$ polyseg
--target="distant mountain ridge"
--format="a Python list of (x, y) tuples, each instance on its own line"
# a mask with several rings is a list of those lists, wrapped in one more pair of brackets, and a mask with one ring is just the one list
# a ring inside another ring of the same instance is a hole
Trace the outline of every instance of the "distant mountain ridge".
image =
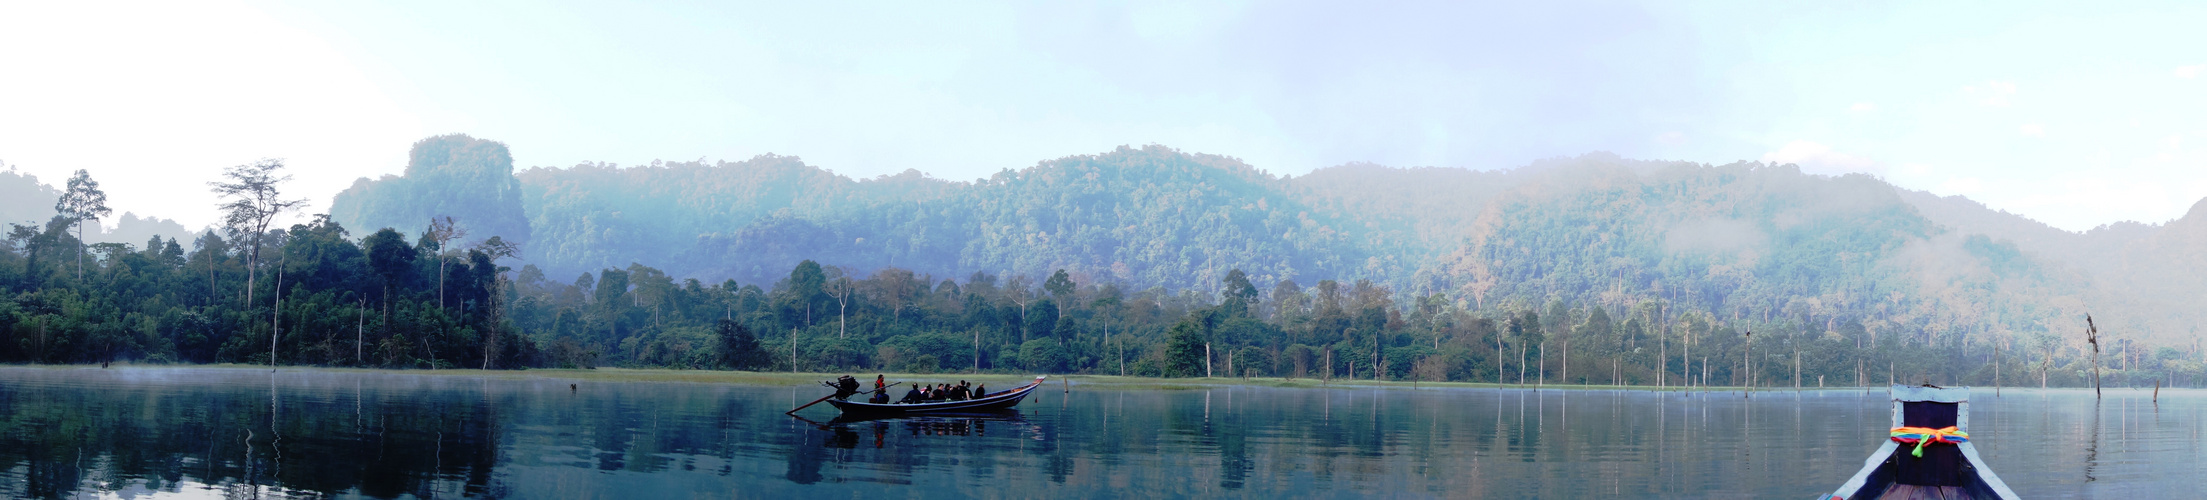
[(1745, 162), (1723, 165), (1633, 160), (1602, 153), (1544, 160), (1506, 172), (1345, 164), (1294, 177), (1274, 176), (1235, 159), (1150, 146), (1054, 159), (973, 182), (944, 181), (913, 171), (863, 180), (837, 175), (788, 156), (766, 155), (739, 162), (662, 162), (632, 167), (598, 164), (514, 171), (511, 198), (496, 176), (472, 176), (459, 188), (433, 190), (407, 180), (435, 168), (353, 185), (333, 202), (332, 218), (361, 234), (386, 224), (416, 234), (432, 215), (525, 233), (524, 258), (553, 277), (642, 263), (678, 277), (770, 284), (806, 258), (860, 273), (897, 266), (945, 280), (977, 271), (1037, 277), (1065, 268), (1081, 282), (1212, 291), (1225, 271), (1241, 268), (1255, 282), (1369, 279), (1388, 286), (1404, 299), (1439, 293), (1472, 307), (1570, 302), (1624, 306), (1658, 299), (1726, 318), (1793, 318), (1805, 322), (1861, 321), (1871, 329), (1926, 337), (2066, 337), (2084, 312), (2113, 317), (2124, 336), (2186, 336), (2198, 318), (2186, 305), (2207, 297), (2207, 281), (2191, 277), (2207, 266), (2207, 214), (2200, 208), (2167, 225), (2116, 224), (2080, 235), (1967, 200), (1902, 189), (1865, 175), (1820, 176), (1790, 166)]
[[(17, 224), (27, 226), (42, 227), (56, 215), (55, 202), (62, 193), (59, 189), (41, 182), (34, 176), (10, 168), (0, 171), (0, 224)], [(185, 246), (190, 246), (194, 234), (181, 224), (173, 220), (124, 212), (98, 224), (86, 226), (85, 240), (91, 243), (126, 243), (142, 247), (152, 238), (177, 239)], [(109, 230), (104, 222), (113, 222), (114, 228)]]

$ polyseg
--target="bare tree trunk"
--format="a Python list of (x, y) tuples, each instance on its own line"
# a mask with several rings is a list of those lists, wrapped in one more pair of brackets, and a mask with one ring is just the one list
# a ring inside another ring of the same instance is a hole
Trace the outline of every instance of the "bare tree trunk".
[(2097, 341), (2097, 328), (2089, 314), (2086, 317), (2088, 325), (2088, 344), (2092, 346), (2093, 382), (2096, 398), (2101, 396), (2101, 390), (2099, 354), (2099, 345)]
[[(271, 340), (270, 365), (273, 373), (276, 365), (277, 352), (280, 336), (281, 294), (283, 275), (283, 264), (279, 263), (279, 277), (275, 287), (274, 308), (273, 306), (271, 323), (272, 327)], [(288, 253), (280, 262), (287, 261)]]
[(363, 351), (364, 353), (364, 333), (365, 301), (364, 297), (358, 300), (358, 317), (356, 325), (356, 365), (364, 364)]
[(498, 279), (495, 275), (485, 300), (486, 304), (485, 315), (486, 320), (484, 350), (484, 360), (482, 369), (487, 370), (491, 369), (493, 354), (498, 348), (500, 323), (499, 318), (500, 305), (499, 307), (500, 288)]

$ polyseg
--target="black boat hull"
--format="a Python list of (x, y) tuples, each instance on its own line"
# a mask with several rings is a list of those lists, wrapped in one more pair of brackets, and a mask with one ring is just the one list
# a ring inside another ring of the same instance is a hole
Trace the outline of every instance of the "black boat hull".
[(888, 416), (951, 413), (973, 413), (1001, 411), (1011, 409), (1040, 386), (1045, 377), (1037, 377), (1034, 382), (1017, 388), (988, 396), (961, 401), (950, 401), (904, 404), (878, 404), (856, 401), (829, 399), (829, 403), (848, 415)]
[[(1882, 498), (1911, 499), (2015, 499), (2019, 497), (1984, 463), (1971, 442), (1939, 443), (1923, 449), (1920, 457), (1914, 454), (1915, 446), (1887, 440), (1864, 462), (1864, 466), (1835, 491), (1819, 498), (1854, 500)], [(1954, 428), (1968, 432), (1968, 388), (1912, 387), (1892, 386), (1892, 427)]]

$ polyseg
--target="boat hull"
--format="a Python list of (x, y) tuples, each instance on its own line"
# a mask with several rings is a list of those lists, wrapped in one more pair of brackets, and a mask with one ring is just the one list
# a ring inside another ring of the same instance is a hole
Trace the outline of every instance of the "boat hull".
[(949, 401), (903, 404), (878, 404), (856, 401), (830, 399), (828, 402), (846, 414), (855, 415), (883, 416), (952, 413), (977, 413), (1010, 410), (1041, 385), (1043, 377), (1037, 377), (1033, 383), (989, 396), (961, 401)]
[(1908, 448), (1887, 441), (1867, 460), (1864, 469), (1855, 475), (1857, 482), (1851, 481), (1838, 492), (1823, 498), (1856, 499), (1896, 498), (1901, 499), (1925, 498), (1952, 499), (2012, 499), (2017, 497), (1997, 479), (1988, 480), (1985, 468), (1972, 445), (1965, 443), (1957, 445), (1965, 461), (1958, 470), (1958, 486), (1927, 486), (1900, 484), (1896, 481), (1899, 458), (1908, 454)]
[[(1988, 467), (1971, 442), (1939, 442), (1918, 451), (1916, 446), (1887, 440), (1864, 462), (1864, 466), (1835, 491), (1819, 498), (1854, 500), (1881, 498), (1910, 499), (2014, 499), (2018, 496)], [(1912, 387), (1892, 386), (1892, 427), (1955, 428), (1965, 432), (1969, 429), (1968, 388)]]

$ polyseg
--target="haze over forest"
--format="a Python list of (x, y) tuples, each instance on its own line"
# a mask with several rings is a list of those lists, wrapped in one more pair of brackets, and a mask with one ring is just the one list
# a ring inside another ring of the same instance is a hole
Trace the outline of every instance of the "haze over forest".
[(962, 278), (973, 272), (1041, 277), (1063, 268), (1082, 284), (1116, 283), (1126, 289), (1190, 288), (1214, 295), (1226, 270), (1241, 269), (1256, 283), (1373, 280), (1406, 298), (1441, 292), (1475, 310), (1494, 304), (1598, 303), (1621, 307), (1649, 298), (1678, 301), (1734, 318), (1789, 314), (1822, 322), (1857, 317), (1922, 335), (2081, 331), (2082, 314), (2095, 311), (2126, 338), (2193, 339), (2199, 316), (2186, 305), (2207, 296), (2202, 258), (2207, 252), (2207, 200), (2168, 224), (2115, 223), (2079, 235), (1961, 198), (1900, 189), (1866, 175), (1816, 176), (1791, 166), (1746, 162), (1721, 165), (1627, 159), (1601, 153), (1545, 160), (1503, 171), (1346, 164), (1295, 177), (1274, 176), (1230, 157), (1152, 145), (1055, 159), (973, 181), (940, 180), (919, 172), (856, 180), (805, 164), (799, 157), (766, 155), (739, 162), (657, 162), (628, 166), (600, 163), (514, 170), (503, 144), (449, 135), (418, 146), (405, 175), (361, 180), (334, 197), (331, 218), (349, 228), (395, 227), (414, 235), (434, 216), (452, 216), (479, 238), (497, 234), (524, 243), (526, 262), (557, 278), (644, 262), (678, 278), (770, 284), (803, 259), (842, 267), (855, 276), (894, 266), (941, 278)]
[[(490, 260), (477, 261), (476, 292), (506, 312), (473, 325), (465, 314), (440, 329), (475, 328), (445, 352), (487, 348), (476, 332), (508, 327), (545, 349), (565, 338), (563, 364), (716, 365), (637, 347), (666, 331), (689, 329), (681, 351), (707, 357), (712, 320), (756, 308), (742, 323), (771, 345), (773, 332), (801, 328), (848, 340), (848, 319), (829, 325), (814, 306), (861, 311), (860, 344), (820, 348), (827, 365), (899, 367), (922, 353), (941, 354), (919, 369), (1018, 368), (1023, 355), (1061, 357), (1048, 368), (1111, 373), (1105, 334), (1133, 335), (1154, 374), (1171, 374), (1176, 318), (1244, 315), (1268, 333), (1231, 339), (1203, 321), (1203, 341), (1237, 343), (1272, 374), (1286, 374), (1291, 347), (1303, 347), (1296, 370), (1310, 376), (1311, 353), (1358, 349), (1402, 378), (1453, 351), (1459, 359), (1428, 371), (1451, 379), (1528, 363), (1499, 351), (1549, 327), (1548, 338), (1602, 337), (1610, 349), (1672, 357), (1673, 341), (1712, 342), (1719, 352), (1749, 331), (1781, 332), (1795, 357), (1816, 338), (1902, 356), (1912, 345), (1975, 364), (1946, 369), (1944, 376), (1975, 381), (1996, 351), (2017, 369), (2063, 367), (2070, 383), (2086, 356), (2084, 314), (2098, 320), (2105, 361), (2146, 378), (2200, 375), (2199, 304), (2207, 288), (2207, 200), (2166, 225), (2119, 223), (2076, 234), (1957, 198), (1898, 188), (1870, 175), (1811, 175), (1792, 165), (1743, 162), (1720, 165), (1630, 159), (1602, 153), (1543, 160), (1501, 171), (1346, 164), (1292, 177), (1275, 176), (1233, 158), (1151, 145), (1053, 159), (972, 181), (942, 180), (917, 172), (857, 180), (808, 165), (798, 157), (766, 155), (743, 161), (516, 168), (504, 143), (450, 134), (417, 142), (403, 175), (361, 180), (331, 198), (329, 219), (288, 230), (356, 242), (370, 254), (369, 234), (386, 227), (419, 244), (428, 278), (451, 273), (441, 262), (469, 263), (459, 251), (494, 235), (520, 248), (503, 279), (486, 274)], [(14, 173), (0, 175), (0, 217), (21, 224), (7, 251), (18, 264), (60, 191)], [(193, 244), (179, 224), (132, 214), (115, 231), (95, 230), (87, 241), (160, 242), (158, 234)], [(989, 327), (959, 295), (1019, 311), (1001, 327)], [(433, 245), (425, 232), (435, 217), (451, 217), (466, 236)], [(223, 354), (209, 348), (199, 360), (245, 361), (252, 351), (242, 335)], [(961, 337), (982, 348), (986, 329), (1013, 350), (976, 359)], [(1057, 311), (1038, 324), (1029, 315), (1033, 299), (1057, 299)], [(603, 310), (605, 297), (634, 292), (630, 314)], [(328, 298), (325, 307), (370, 307), (371, 285), (351, 300)], [(36, 308), (16, 307), (11, 326), (21, 339)], [(1154, 305), (1147, 320), (1113, 308), (1146, 299)], [(653, 305), (687, 301), (719, 305), (675, 314)], [(1028, 343), (1053, 334), (1065, 352), (1035, 352)], [(1867, 359), (1817, 372), (1861, 377)], [(604, 333), (564, 338), (574, 318)], [(1360, 328), (1377, 336), (1378, 347), (1356, 345)], [(958, 317), (934, 325), (927, 310)], [(1330, 307), (1340, 324), (1318, 321)], [(430, 367), (438, 346), (423, 346)]]

